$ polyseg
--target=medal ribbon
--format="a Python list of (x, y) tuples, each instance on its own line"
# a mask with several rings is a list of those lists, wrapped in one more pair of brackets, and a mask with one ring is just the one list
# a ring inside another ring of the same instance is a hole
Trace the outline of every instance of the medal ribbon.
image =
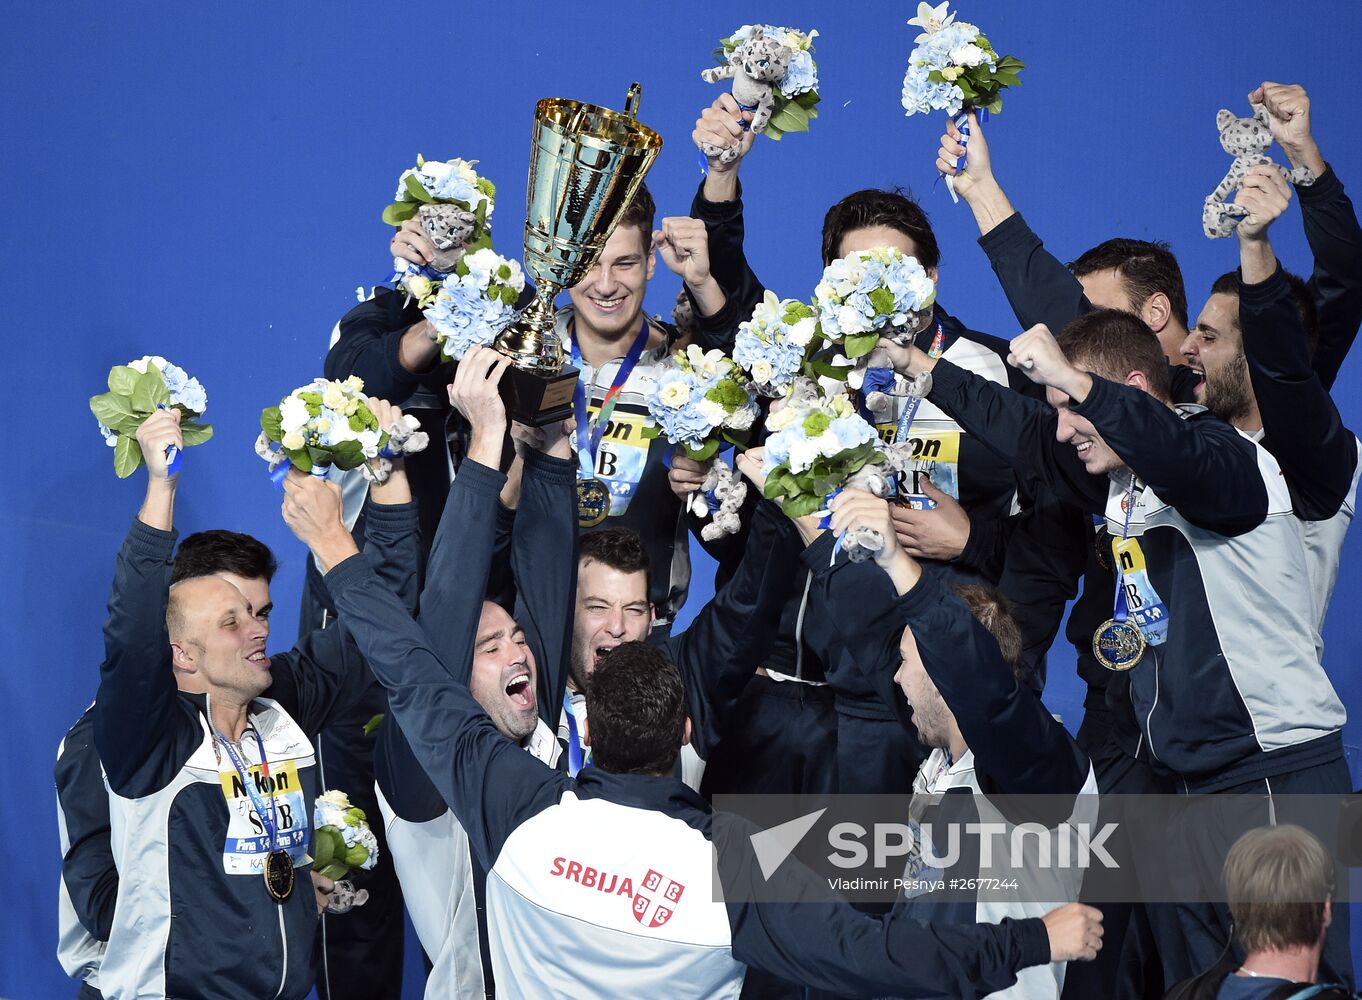
[[(596, 455), (606, 427), (622, 389), (638, 362), (648, 339), (648, 320), (644, 316), (639, 332), (625, 357), (621, 362), (610, 387), (603, 399), (594, 423), (589, 420), (588, 402), (584, 385), (580, 374), (574, 389), (574, 413), (576, 420), (575, 434), (578, 447), (579, 478), (586, 481), (595, 478)], [(570, 323), (568, 328), (571, 362), (580, 372), (582, 359), (575, 338), (575, 326)]]
[(571, 777), (576, 777), (583, 768), (591, 766), (590, 762), (585, 761), (585, 752), (578, 732), (576, 717), (572, 707), (570, 693), (564, 692), (563, 706), (568, 726), (568, 772)]
[[(270, 839), (270, 854), (279, 850), (277, 833), (278, 829), (273, 797), (270, 798), (270, 808), (267, 816), (263, 803), (259, 794), (250, 778), (248, 769), (244, 766), (230, 742), (215, 728), (214, 733), (226, 751), (245, 788), (260, 819), (267, 831)], [(262, 776), (269, 777), (269, 767), (263, 743), (258, 733), (253, 728), (249, 730), (254, 736), (260, 753)]]
[[(899, 419), (895, 434), (895, 443), (901, 443), (907, 440), (909, 432), (923, 397), (919, 396), (913, 396), (905, 407)], [(944, 352), (944, 332), (941, 322), (938, 320), (936, 331), (927, 352), (928, 356), (933, 359), (939, 358)]]
[[(1124, 623), (1128, 617), (1128, 601), (1124, 585), (1124, 573), (1120, 561), (1119, 554), (1113, 551), (1113, 556), (1115, 575), (1115, 588), (1113, 622)], [(1125, 495), (1125, 516), (1120, 540), (1124, 541), (1127, 537), (1135, 500), (1136, 478), (1132, 472), (1130, 484)]]

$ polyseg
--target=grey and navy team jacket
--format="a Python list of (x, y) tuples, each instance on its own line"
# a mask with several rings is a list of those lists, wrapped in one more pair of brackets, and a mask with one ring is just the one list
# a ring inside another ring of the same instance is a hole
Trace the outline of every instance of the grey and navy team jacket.
[[(1187, 791), (1213, 791), (1334, 761), (1342, 755), (1341, 730), (1347, 716), (1314, 651), (1315, 611), (1300, 524), (1275, 459), (1249, 438), (1197, 406), (1176, 411), (1142, 391), (1094, 377), (1090, 395), (1070, 410), (1088, 419), (1136, 478), (1127, 543), (1113, 545), (1113, 558), (1123, 567), (1133, 615), (1149, 645), (1130, 673), (1130, 701), (1142, 734), (1138, 755), (1177, 774)], [(1057, 416), (1049, 406), (1005, 390), (943, 361), (934, 367), (931, 397), (1018, 467), (1041, 476), (1052, 490), (1104, 518), (1110, 539), (1119, 539), (1124, 529), (1128, 474), (1088, 475), (1072, 446), (1056, 442)]]
[[(310, 990), (317, 912), (310, 881), (311, 812), (318, 782), (310, 737), (362, 695), (371, 680), (345, 625), (307, 635), (294, 650), (271, 657), (272, 685), (251, 706), (242, 749), (259, 793), (272, 799), (283, 846), (294, 859), (295, 887), (287, 902), (275, 903), (262, 878), (263, 827), (229, 759), (217, 755), (206, 696), (176, 691), (165, 619), (175, 534), (135, 521), (117, 557), (105, 633), (105, 658), (93, 713), (95, 742), (109, 792), (112, 852), (120, 878), (107, 949), (99, 973), (102, 992), (111, 999), (186, 996), (230, 1000), (246, 997), (304, 998)], [(388, 587), (413, 597), (417, 564), (416, 505), (369, 505), (368, 550), (353, 562), (376, 559)], [(256, 740), (263, 744), (270, 764), (270, 781), (261, 778)]]
[(453, 681), (423, 631), (359, 559), (350, 559), (331, 569), (326, 581), (340, 612), (390, 695), (390, 707), (422, 764), (468, 833), (475, 859), (487, 870), (488, 942), (499, 991), (514, 996), (737, 997), (747, 963), (790, 979), (858, 995), (978, 996), (1008, 985), (1023, 968), (1049, 961), (1048, 938), (1040, 919), (958, 928), (928, 928), (910, 919), (866, 917), (841, 904), (768, 905), (713, 901), (712, 817), (704, 800), (673, 778), (619, 775), (588, 768), (577, 780), (546, 766), (503, 737), (463, 685)]
[[(1310, 348), (1293, 296), (1281, 271), (1259, 285), (1239, 284), (1239, 313), (1244, 350), (1263, 425), (1260, 443), (1278, 460), (1305, 535), (1310, 583), (1316, 603), (1316, 627), (1320, 630), (1337, 576), (1343, 538), (1353, 518), (1359, 474), (1358, 442), (1344, 426), (1329, 391), (1362, 323), (1362, 227), (1340, 180), (1330, 167), (1314, 184), (1298, 187), (1303, 228), (1314, 262), (1306, 288), (1316, 310), (1317, 344)], [(1055, 332), (1091, 308), (1079, 281), (1050, 253), (1018, 212), (979, 238), (1022, 329), (1042, 322)], [(1075, 636), (1081, 671), (1097, 687), (1107, 679), (1088, 653), (1089, 636)]]

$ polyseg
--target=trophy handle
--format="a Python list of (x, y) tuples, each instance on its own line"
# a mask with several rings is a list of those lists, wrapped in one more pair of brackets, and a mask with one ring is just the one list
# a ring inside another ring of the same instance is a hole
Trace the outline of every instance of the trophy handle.
[(625, 107), (625, 115), (631, 119), (637, 119), (637, 114), (641, 96), (641, 84), (638, 82), (633, 82), (628, 89)]

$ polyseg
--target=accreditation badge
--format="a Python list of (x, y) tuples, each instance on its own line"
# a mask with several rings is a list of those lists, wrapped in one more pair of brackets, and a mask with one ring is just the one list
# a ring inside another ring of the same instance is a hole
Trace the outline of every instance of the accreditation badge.
[(595, 477), (605, 485), (609, 495), (608, 516), (621, 516), (627, 511), (642, 479), (647, 462), (651, 441), (643, 435), (647, 417), (629, 410), (630, 404), (622, 404), (615, 407), (603, 431), (595, 458)]
[[(230, 875), (263, 875), (272, 895), (286, 883), (280, 867), (287, 858), (289, 868), (306, 863), (310, 821), (297, 768), (293, 761), (271, 762), (268, 777), (257, 764), (247, 768), (247, 777), (252, 786), (248, 789), (230, 762), (224, 768), (219, 768), (220, 781), (228, 809), (228, 826), (223, 855), (223, 871)], [(267, 812), (263, 820), (253, 799), (259, 799)], [(276, 823), (277, 829), (272, 844), (268, 822)], [(283, 857), (271, 861), (276, 854)]]

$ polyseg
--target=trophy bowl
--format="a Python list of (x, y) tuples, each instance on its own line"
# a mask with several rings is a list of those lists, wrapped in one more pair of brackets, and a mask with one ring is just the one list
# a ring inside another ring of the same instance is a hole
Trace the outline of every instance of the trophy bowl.
[(496, 349), (513, 360), (502, 385), (511, 418), (537, 427), (570, 416), (578, 371), (566, 365), (563, 344), (554, 329), (554, 300), (560, 291), (579, 282), (598, 260), (602, 250), (656, 158), (663, 142), (659, 134), (635, 119), (642, 87), (636, 82), (629, 89), (624, 113), (560, 97), (538, 101), (533, 128), (527, 192), (524, 268), (535, 284), (535, 298), (496, 340)]

